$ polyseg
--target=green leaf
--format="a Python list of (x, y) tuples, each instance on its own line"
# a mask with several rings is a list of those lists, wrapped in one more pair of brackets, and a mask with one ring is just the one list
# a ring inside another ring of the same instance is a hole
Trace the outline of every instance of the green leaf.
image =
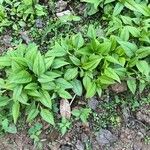
[(128, 57), (132, 57), (135, 53), (138, 48), (137, 47), (135, 44), (128, 42), (126, 42), (118, 40), (118, 42), (123, 49), (125, 53)]
[(27, 122), (31, 122), (32, 120), (36, 118), (39, 113), (39, 111), (36, 107), (36, 109), (32, 109), (29, 113), (27, 118)]
[(96, 86), (95, 82), (91, 82), (93, 81), (89, 82), (86, 93), (86, 98), (91, 98), (95, 95), (96, 91)]
[(136, 90), (136, 79), (132, 78), (131, 78), (127, 80), (127, 83), (128, 87), (133, 94), (135, 94)]
[(137, 61), (136, 64), (137, 67), (139, 71), (147, 77), (149, 76), (150, 72), (150, 68), (149, 64), (145, 61), (143, 60), (139, 60), (141, 61)]
[(27, 94), (33, 97), (39, 97), (37, 98), (41, 97), (41, 95), (38, 90), (29, 90), (28, 89)]
[(41, 108), (41, 113), (40, 114), (43, 120), (44, 120), (54, 126), (55, 124), (54, 120), (54, 116), (53, 116), (52, 112), (51, 112), (47, 109), (45, 109)]
[(9, 102), (10, 101), (8, 97), (4, 96), (0, 96), (0, 107), (6, 106)]
[(20, 105), (18, 101), (17, 101), (13, 103), (12, 110), (12, 111), (13, 118), (15, 125), (19, 116), (20, 106)]
[(128, 41), (129, 39), (129, 31), (127, 27), (125, 25), (121, 31), (120, 36), (120, 38), (124, 41)]
[(107, 68), (104, 70), (104, 74), (108, 77), (113, 79), (119, 82), (120, 83), (121, 82), (119, 77), (115, 71), (115, 70), (111, 68)]
[(147, 84), (145, 82), (141, 82), (140, 80), (139, 87), (139, 92), (142, 93), (145, 88)]
[(28, 102), (28, 97), (26, 93), (24, 92), (23, 91), (19, 97), (18, 96), (18, 101), (23, 104), (26, 105), (30, 105), (26, 102)]
[(140, 30), (136, 27), (130, 26), (128, 26), (126, 27), (133, 37), (140, 37)]
[(0, 66), (3, 67), (7, 67), (11, 66), (11, 59), (9, 57), (5, 56), (1, 56), (0, 59)]
[(53, 62), (55, 57), (49, 57), (45, 58), (45, 65), (47, 71), (51, 66)]
[(70, 68), (68, 69), (67, 69), (64, 75), (64, 78), (67, 80), (71, 80), (75, 78), (78, 74), (78, 68)]
[(94, 5), (94, 8), (97, 9), (98, 5), (103, 1), (101, 0), (83, 0), (81, 1), (86, 2)]
[(38, 52), (37, 48), (38, 48), (35, 43), (30, 43), (27, 48), (27, 51), (25, 55), (25, 59), (27, 60), (28, 66), (30, 69), (31, 70), (33, 70), (34, 61), (37, 56)]
[(86, 90), (87, 90), (89, 84), (91, 84), (91, 78), (89, 76), (85, 75), (83, 78), (83, 84)]
[(13, 100), (16, 101), (17, 101), (22, 92), (23, 86), (22, 85), (18, 85), (14, 88), (13, 93)]
[(37, 75), (39, 76), (43, 74), (46, 70), (46, 68), (44, 58), (41, 54), (39, 51), (34, 61), (33, 68), (33, 72)]
[(106, 41), (102, 43), (98, 46), (98, 53), (101, 54), (105, 55), (109, 53), (108, 52), (112, 49), (111, 48), (112, 45), (110, 41)]
[(69, 56), (70, 59), (74, 65), (79, 66), (81, 65), (80, 59), (76, 58), (78, 57), (73, 56)]
[(40, 90), (41, 97), (40, 95), (39, 101), (45, 106), (51, 109), (52, 109), (52, 101), (50, 96), (48, 92), (44, 90), (42, 90), (41, 92)]
[(73, 46), (77, 48), (81, 48), (84, 44), (84, 40), (81, 33), (79, 33), (75, 35), (72, 37), (72, 42)]
[(117, 59), (112, 56), (108, 55), (110, 56), (106, 56), (105, 59), (110, 62), (121, 65), (121, 64)]
[(44, 58), (41, 54), (42, 53), (38, 52), (36, 57), (34, 61), (33, 68), (33, 72), (37, 75), (39, 76), (43, 74), (46, 70), (46, 68)]
[(71, 81), (71, 83), (73, 87), (73, 89), (72, 89), (75, 94), (79, 96), (82, 96), (82, 85), (80, 81), (81, 80), (73, 79), (75, 80)]
[(62, 88), (63, 89), (71, 89), (72, 87), (71, 83), (62, 78), (59, 78), (55, 80), (57, 86)]
[(93, 25), (89, 25), (88, 29), (87, 36), (93, 39), (97, 38), (96, 37), (96, 31)]
[(57, 85), (53, 82), (50, 82), (46, 83), (42, 83), (41, 85), (43, 90), (52, 91), (50, 90), (55, 90), (56, 86)]
[(27, 71), (23, 70), (17, 73), (18, 74), (14, 74), (10, 77), (10, 81), (13, 83), (16, 83), (21, 84), (28, 83), (32, 81), (32, 77)]
[[(143, 15), (148, 17), (149, 15), (150, 17), (150, 8), (149, 7), (142, 4), (143, 3), (139, 4), (137, 3), (133, 0), (127, 0), (125, 1), (124, 5), (129, 9), (133, 11), (139, 12), (139, 13), (143, 14)], [(124, 2), (123, 0), (122, 1)]]
[(61, 74), (55, 72), (49, 71), (48, 71), (46, 72), (44, 73), (46, 74), (42, 74), (38, 79), (39, 82), (41, 83), (45, 83), (50, 82), (56, 79), (56, 78), (61, 76)]
[(113, 12), (113, 15), (116, 16), (120, 14), (124, 7), (124, 5), (119, 2), (115, 5)]
[(57, 92), (61, 98), (68, 99), (72, 99), (72, 96), (66, 91), (62, 89), (58, 90)]
[(61, 67), (69, 64), (69, 63), (62, 58), (57, 58), (59, 59), (55, 59), (52, 64), (52, 68), (57, 69)]
[(12, 62), (15, 61), (21, 68), (22, 66), (27, 67), (28, 66), (27, 61), (25, 58), (21, 57), (11, 57)]
[(80, 117), (81, 111), (77, 109), (75, 109), (72, 111), (72, 115), (76, 117)]
[(26, 90), (34, 90), (38, 89), (38, 84), (36, 83), (31, 83), (27, 84), (24, 88)]
[(53, 48), (51, 49), (53, 50), (49, 50), (46, 54), (46, 57), (54, 57), (52, 56), (57, 57), (61, 57), (67, 54), (67, 52), (59, 43), (55, 42), (55, 44)]
[(41, 83), (45, 83), (53, 81), (55, 78), (52, 77), (48, 75), (44, 74), (42, 74), (38, 79), (39, 82)]
[(148, 56), (150, 56), (150, 47), (143, 47), (139, 49), (136, 51), (136, 56), (139, 58), (144, 58)]
[(103, 85), (103, 84), (106, 85), (110, 85), (115, 83), (115, 81), (111, 78), (107, 77), (109, 76), (103, 75), (98, 78), (99, 82)]
[(99, 64), (102, 58), (102, 56), (95, 55), (91, 55), (88, 60), (88, 61), (82, 64), (82, 68), (86, 70), (90, 70), (91, 71), (96, 68)]

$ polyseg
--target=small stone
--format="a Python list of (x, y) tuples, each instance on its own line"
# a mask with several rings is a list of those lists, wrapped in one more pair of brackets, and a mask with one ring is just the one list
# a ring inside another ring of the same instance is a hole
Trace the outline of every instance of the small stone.
[(43, 26), (43, 24), (42, 19), (36, 19), (36, 27), (38, 28), (42, 28)]
[(66, 9), (67, 5), (67, 2), (62, 0), (59, 0), (56, 4), (56, 12), (60, 12)]
[(81, 135), (81, 141), (86, 143), (88, 141), (89, 137), (88, 138), (87, 134), (83, 133)]
[(83, 144), (79, 139), (76, 144), (76, 146), (77, 150), (84, 150), (85, 149)]
[(65, 10), (67, 11), (64, 11), (57, 13), (56, 14), (57, 17), (61, 17), (65, 15), (71, 15), (71, 14), (70, 10)]
[(88, 104), (91, 109), (96, 110), (96, 108), (97, 108), (99, 103), (97, 99), (96, 101), (96, 98), (92, 97), (94, 98), (91, 98), (88, 102)]
[(102, 129), (97, 133), (96, 140), (98, 141), (99, 145), (105, 146), (103, 145), (111, 144), (117, 141), (117, 137), (110, 132), (109, 130)]

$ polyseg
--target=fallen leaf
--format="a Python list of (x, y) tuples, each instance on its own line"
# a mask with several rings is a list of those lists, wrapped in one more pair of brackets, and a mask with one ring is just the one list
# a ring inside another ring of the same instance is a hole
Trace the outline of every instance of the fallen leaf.
[(61, 116), (65, 118), (70, 119), (71, 115), (71, 110), (70, 105), (68, 100), (62, 99), (60, 102), (60, 112)]

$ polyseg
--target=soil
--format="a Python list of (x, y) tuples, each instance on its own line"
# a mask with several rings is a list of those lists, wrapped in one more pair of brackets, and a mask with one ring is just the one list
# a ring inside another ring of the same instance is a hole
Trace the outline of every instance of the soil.
[[(89, 123), (83, 125), (81, 122), (75, 121), (71, 130), (62, 137), (59, 132), (55, 129), (51, 129), (51, 132), (46, 132), (46, 128), (42, 133), (40, 137), (40, 141), (43, 146), (42, 150), (150, 150), (150, 142), (148, 143), (145, 142), (145, 137), (150, 135), (150, 105), (145, 105), (140, 108), (133, 114), (131, 114), (129, 108), (124, 108), (123, 112), (122, 121), (117, 127), (108, 127), (95, 131), (94, 127), (96, 122), (91, 118)], [(37, 150), (40, 148), (35, 147), (32, 140), (29, 137), (26, 130), (23, 129), (16, 134), (8, 134), (0, 138), (0, 150)], [(7, 34), (0, 37), (0, 53), (3, 53), (7, 48), (11, 47), (11, 41), (12, 37)], [(98, 116), (100, 112), (106, 113), (102, 110), (96, 111), (100, 104), (99, 100), (96, 97), (89, 101), (88, 104), (94, 112), (95, 110)], [(112, 86), (111, 89), (114, 92), (118, 93), (123, 92), (127, 90), (126, 84), (117, 84), (119, 85)], [(61, 3), (57, 3), (57, 12), (61, 12), (68, 8), (67, 3), (61, 0)], [(29, 43), (31, 39), (28, 36), (26, 32), (20, 32), (21, 36), (25, 43)], [(40, 29), (43, 25), (40, 20), (37, 20), (37, 23)], [(78, 9), (81, 14), (80, 9), (83, 10), (83, 6), (81, 3)]]
[[(76, 121), (73, 125), (72, 129), (62, 137), (56, 129), (52, 129), (51, 132), (47, 132), (47, 126), (45, 129), (42, 133), (40, 140), (43, 146), (42, 150), (149, 150), (150, 146), (150, 143), (146, 143), (143, 139), (147, 136), (150, 136), (150, 132), (149, 128), (150, 124), (150, 111), (148, 111), (149, 107), (147, 104), (146, 106), (142, 107), (137, 111), (135, 116), (129, 115), (128, 119), (127, 120), (125, 119), (120, 126), (100, 129), (99, 131), (95, 131), (93, 128), (94, 124), (94, 122), (92, 121), (86, 124), (82, 124), (81, 122)], [(38, 150), (40, 149), (34, 146), (31, 140), (28, 136), (25, 129), (25, 131), (22, 131), (17, 134), (10, 134), (0, 138), (0, 150)]]

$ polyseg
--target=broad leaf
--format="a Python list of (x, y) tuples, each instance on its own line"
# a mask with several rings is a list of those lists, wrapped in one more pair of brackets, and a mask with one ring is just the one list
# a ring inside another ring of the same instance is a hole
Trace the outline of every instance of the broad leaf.
[(46, 53), (46, 57), (60, 57), (65, 55), (68, 53), (66, 51), (59, 43), (55, 42), (55, 44), (53, 48), (51, 49), (53, 50), (50, 50)]
[(57, 58), (59, 59), (55, 59), (53, 62), (51, 67), (55, 69), (57, 69), (61, 67), (69, 64), (69, 63), (62, 58)]
[(17, 85), (13, 90), (13, 100), (16, 101), (17, 101), (22, 92), (23, 86), (21, 85)]
[(27, 122), (31, 122), (32, 120), (36, 118), (39, 113), (39, 110), (37, 109), (32, 109), (29, 113), (27, 118)]
[(78, 74), (78, 68), (70, 68), (68, 69), (67, 69), (64, 75), (64, 78), (67, 80), (71, 80), (75, 78)]
[(107, 68), (104, 70), (104, 74), (108, 77), (113, 79), (119, 82), (121, 82), (119, 77), (115, 71), (115, 70), (111, 68)]
[(58, 94), (61, 98), (66, 99), (72, 99), (72, 96), (70, 95), (71, 94), (66, 91), (62, 89), (61, 89), (57, 91)]
[(41, 92), (40, 90), (41, 97), (40, 95), (39, 101), (45, 106), (51, 109), (52, 109), (52, 101), (50, 96), (48, 92), (43, 90)]
[(34, 61), (33, 68), (33, 72), (37, 75), (39, 76), (43, 74), (46, 70), (46, 68), (44, 58), (41, 54), (42, 53), (38, 52), (36, 57)]
[(8, 97), (4, 96), (0, 96), (0, 107), (6, 106), (9, 102), (10, 101)]
[(54, 126), (55, 124), (54, 120), (54, 116), (53, 116), (52, 112), (51, 112), (47, 109), (45, 109), (41, 108), (41, 110), (40, 114), (43, 120), (44, 120)]
[(21, 84), (28, 83), (32, 81), (32, 77), (27, 71), (23, 70), (17, 73), (18, 74), (14, 74), (10, 77), (10, 81), (13, 83), (16, 83)]
[(55, 81), (57, 86), (61, 87), (63, 89), (71, 89), (72, 87), (71, 83), (62, 78), (57, 79)]
[(81, 80), (73, 79), (75, 80), (71, 81), (71, 83), (73, 87), (72, 89), (75, 94), (79, 96), (82, 96), (82, 85), (80, 81)]
[(88, 61), (82, 64), (82, 68), (86, 70), (90, 70), (90, 71), (96, 68), (99, 64), (102, 58), (101, 56), (95, 55), (91, 55), (88, 60)]
[(135, 94), (136, 90), (136, 79), (132, 78), (129, 78), (127, 81), (127, 83), (128, 87), (133, 94)]

